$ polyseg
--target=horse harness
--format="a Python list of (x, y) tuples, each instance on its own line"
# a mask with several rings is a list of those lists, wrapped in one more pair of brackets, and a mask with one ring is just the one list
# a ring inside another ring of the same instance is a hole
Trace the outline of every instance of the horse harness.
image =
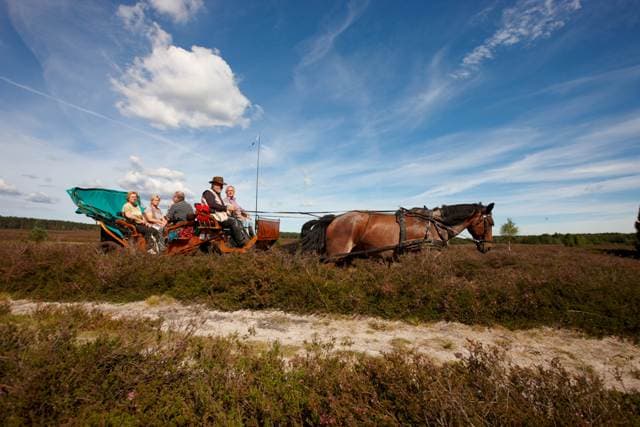
[[(394, 249), (395, 254), (398, 255), (408, 250), (413, 250), (420, 249), (423, 245), (428, 244), (442, 248), (448, 245), (449, 238), (455, 234), (453, 230), (436, 219), (433, 214), (433, 210), (427, 209), (413, 209), (409, 210), (404, 208), (400, 208), (395, 213), (396, 219), (400, 229), (399, 242)], [(426, 221), (425, 237), (421, 239), (406, 240), (406, 226), (405, 217), (415, 217)], [(431, 234), (431, 224), (433, 224), (439, 239), (433, 240)]]
[[(455, 234), (452, 229), (441, 223), (437, 219), (433, 217), (432, 211), (428, 210), (428, 214), (402, 208), (396, 211), (396, 219), (400, 225), (400, 239), (398, 244), (379, 247), (363, 250), (337, 254), (330, 257), (321, 257), (322, 262), (328, 262), (342, 260), (348, 257), (353, 257), (377, 253), (392, 250), (395, 257), (407, 251), (413, 251), (421, 249), (423, 246), (428, 245), (441, 249), (447, 246), (447, 241), (449, 236)], [(424, 238), (406, 240), (406, 225), (404, 219), (407, 216), (413, 216), (427, 220), (427, 225)], [(433, 223), (441, 240), (433, 240), (430, 235), (430, 229), (429, 224)], [(361, 211), (371, 215), (370, 211)]]

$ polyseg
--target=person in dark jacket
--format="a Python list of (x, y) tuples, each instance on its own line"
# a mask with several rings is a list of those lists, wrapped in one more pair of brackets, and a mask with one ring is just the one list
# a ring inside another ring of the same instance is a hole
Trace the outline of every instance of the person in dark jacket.
[(203, 191), (201, 202), (207, 205), (211, 211), (211, 215), (224, 227), (230, 228), (233, 240), (237, 247), (242, 247), (248, 241), (241, 224), (233, 217), (233, 212), (236, 208), (232, 205), (226, 205), (221, 195), (223, 185), (226, 184), (222, 176), (215, 176), (210, 182), (211, 188)]
[(180, 191), (176, 191), (172, 197), (173, 203), (170, 207), (167, 213), (166, 217), (169, 222), (174, 223), (182, 221), (186, 221), (193, 218), (194, 211), (191, 205), (185, 201), (185, 196), (184, 192)]

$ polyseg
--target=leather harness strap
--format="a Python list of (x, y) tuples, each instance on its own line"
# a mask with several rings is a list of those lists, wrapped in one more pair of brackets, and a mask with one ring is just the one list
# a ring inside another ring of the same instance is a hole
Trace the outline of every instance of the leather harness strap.
[(395, 215), (396, 217), (396, 221), (398, 222), (400, 230), (399, 239), (399, 246), (400, 248), (402, 244), (406, 239), (406, 233), (405, 212), (405, 208), (401, 208), (396, 211)]

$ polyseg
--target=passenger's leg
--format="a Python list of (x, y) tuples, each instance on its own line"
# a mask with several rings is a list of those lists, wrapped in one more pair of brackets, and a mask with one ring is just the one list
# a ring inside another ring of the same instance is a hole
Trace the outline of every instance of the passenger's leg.
[(159, 230), (153, 227), (148, 227), (152, 230), (151, 232), (156, 240), (157, 241), (158, 251), (163, 252), (166, 248), (162, 231)]
[(247, 224), (247, 228), (248, 232), (250, 238), (252, 238), (256, 235), (255, 234), (253, 227), (250, 222)]
[(156, 251), (153, 238), (152, 235), (152, 231), (153, 229), (142, 224), (135, 224), (136, 230), (141, 234), (144, 236), (146, 244), (146, 248), (148, 251), (153, 250), (154, 252)]
[(231, 230), (232, 238), (234, 242), (237, 247), (242, 247), (246, 243), (247, 239), (241, 226), (237, 219), (231, 217), (221, 223), (222, 225), (230, 228)]

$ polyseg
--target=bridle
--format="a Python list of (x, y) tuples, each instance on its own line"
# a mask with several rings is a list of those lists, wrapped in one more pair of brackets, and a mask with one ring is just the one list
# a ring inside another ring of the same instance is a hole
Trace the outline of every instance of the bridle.
[[(482, 214), (483, 226), (483, 235), (486, 235), (486, 231), (488, 227), (493, 226), (494, 222), (491, 213), (487, 214)], [(493, 240), (477, 239), (473, 238), (474, 243), (479, 251), (484, 253), (484, 243), (493, 243)]]

